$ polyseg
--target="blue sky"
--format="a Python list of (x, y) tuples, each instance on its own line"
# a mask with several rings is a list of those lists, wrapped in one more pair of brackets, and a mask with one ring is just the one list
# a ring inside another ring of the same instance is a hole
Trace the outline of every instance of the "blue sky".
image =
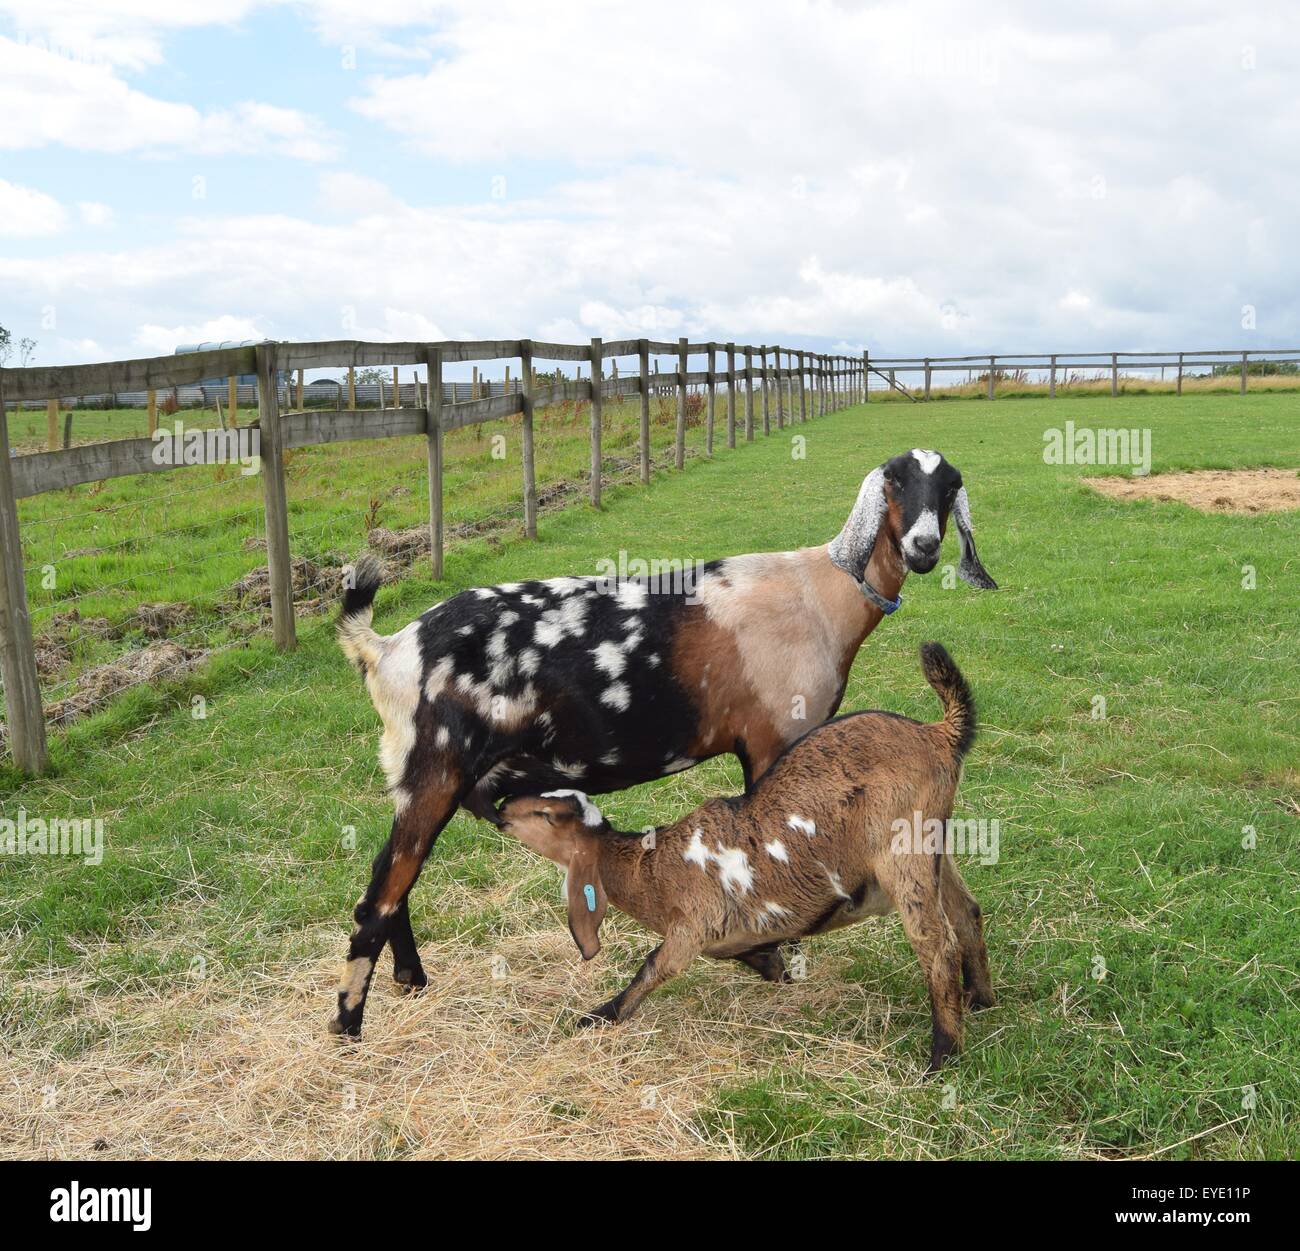
[(1300, 42), (1285, 4), (1097, 3), (1058, 13), (1042, 5), (763, 0), (742, 4), (401, 0), (119, 0), (0, 0), (0, 324), (39, 341), (35, 360), (47, 363), (152, 354), (196, 338), (675, 337), (730, 339), (887, 354), (1295, 346), (1300, 340), (1296, 231)]

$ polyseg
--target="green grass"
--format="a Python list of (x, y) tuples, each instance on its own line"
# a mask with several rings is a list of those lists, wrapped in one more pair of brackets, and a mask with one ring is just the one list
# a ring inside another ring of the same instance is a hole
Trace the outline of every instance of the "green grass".
[[(1180, 504), (1116, 502), (1079, 483), (1085, 470), (1044, 465), (1042, 431), (1065, 420), (1048, 401), (857, 407), (656, 478), (653, 487), (612, 490), (601, 514), (581, 505), (542, 519), (540, 543), (479, 539), (454, 546), (441, 587), (420, 572), (381, 592), (376, 625), (391, 630), (455, 588), (585, 570), (611, 555), (698, 558), (819, 543), (837, 531), (867, 469), (911, 445), (939, 447), (965, 473), (982, 557), (1003, 589), (982, 595), (933, 575), (908, 581), (904, 609), (873, 634), (856, 663), (843, 707), (883, 707), (930, 720), (935, 703), (917, 668), (916, 644), (931, 637), (947, 644), (975, 688), (984, 729), (966, 769), (958, 814), (1000, 821), (1001, 861), (965, 870), (984, 912), (998, 1007), (971, 1020), (966, 1055), (941, 1083), (916, 1083), (930, 1027), (920, 976), (895, 920), (856, 928), (809, 943), (810, 984), (836, 991), (797, 999), (801, 1034), (882, 1048), (870, 1071), (820, 1067), (780, 1032), (753, 1032), (751, 1067), (719, 1079), (697, 1128), (754, 1156), (1067, 1156), (1081, 1154), (1265, 1157), (1300, 1155), (1300, 1017), (1295, 940), (1300, 879), (1299, 515), (1204, 515)], [(0, 927), (6, 942), (0, 1028), (64, 1055), (103, 1043), (103, 1024), (32, 988), (50, 969), (67, 971), (92, 990), (164, 995), (199, 951), (222, 978), (264, 963), (318, 955), (321, 927), (343, 928), (389, 817), (374, 754), (377, 720), (322, 617), (301, 622), (299, 651), (282, 657), (260, 635), (174, 687), (137, 689), (54, 740), (54, 775), (33, 782), (0, 772), (4, 811), (104, 817), (108, 849), (98, 869), (52, 858), (0, 861)], [(451, 936), (489, 948), (500, 935), (557, 925), (553, 877), (463, 815), (444, 834), (419, 885), (412, 914), (423, 945)], [(1261, 394), (1078, 400), (1068, 408), (1075, 425), (1151, 427), (1154, 469), (1300, 465), (1294, 396)], [(418, 522), (423, 480), (418, 457), (360, 444), (299, 465), (294, 531), (355, 549), (371, 494), (404, 482), (415, 498), (394, 497), (392, 525)], [(729, 759), (605, 800), (604, 808), (625, 829), (680, 814), (706, 796), (739, 788), (739, 769)], [(128, 602), (196, 596), (239, 570), (234, 562), (201, 586), (181, 555), (160, 567), (142, 543)], [(646, 1012), (708, 1015), (720, 971), (702, 963)], [(473, 450), (450, 497), (486, 510), (510, 499), (512, 485), (475, 494)], [(647, 943), (611, 942), (609, 984), (629, 975)], [(578, 472), (581, 429), (550, 457), (553, 473)], [(92, 541), (46, 526), (54, 547)], [(758, 1012), (770, 988), (743, 982)], [(791, 435), (807, 438), (807, 459), (791, 457)], [(190, 695), (206, 697), (206, 719), (190, 716)], [(117, 573), (109, 562), (87, 570), (90, 581)], [(123, 533), (107, 513), (103, 537)]]

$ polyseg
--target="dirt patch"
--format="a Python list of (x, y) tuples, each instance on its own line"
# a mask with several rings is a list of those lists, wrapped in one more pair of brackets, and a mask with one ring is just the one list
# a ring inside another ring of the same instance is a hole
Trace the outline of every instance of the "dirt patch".
[(207, 654), (207, 650), (184, 647), (171, 641), (159, 641), (129, 652), (112, 662), (92, 668), (79, 677), (77, 690), (73, 694), (46, 706), (46, 722), (57, 727), (92, 711), (117, 693), (134, 686), (165, 676), (173, 678), (197, 665)]
[[(291, 577), (295, 611), (300, 614), (326, 610), (341, 593), (342, 559), (326, 558), (328, 563), (318, 563), (305, 557), (293, 556), (291, 560)], [(271, 601), (269, 566), (259, 566), (231, 584), (225, 595), (225, 600), (240, 609), (259, 608), (269, 610)]]
[(1206, 512), (1256, 513), (1300, 509), (1300, 472), (1290, 469), (1253, 469), (1249, 470), (1210, 470), (1163, 474), (1138, 478), (1119, 476), (1082, 479), (1086, 484), (1107, 495), (1122, 499), (1144, 498), (1182, 502)]

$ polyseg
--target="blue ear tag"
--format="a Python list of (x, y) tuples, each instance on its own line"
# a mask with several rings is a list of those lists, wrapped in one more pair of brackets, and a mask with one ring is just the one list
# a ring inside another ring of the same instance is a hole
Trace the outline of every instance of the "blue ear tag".
[(596, 893), (594, 887), (590, 884), (583, 886), (583, 891), (587, 906), (587, 910), (594, 913), (596, 910)]

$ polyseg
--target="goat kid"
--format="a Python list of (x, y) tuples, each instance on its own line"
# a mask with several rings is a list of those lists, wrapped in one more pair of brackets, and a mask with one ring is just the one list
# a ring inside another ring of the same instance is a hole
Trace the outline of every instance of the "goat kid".
[(928, 983), (932, 1014), (931, 1073), (962, 1045), (964, 992), (973, 1008), (993, 1003), (981, 913), (945, 846), (899, 834), (948, 828), (963, 759), (975, 735), (975, 710), (968, 686), (943, 646), (931, 642), (921, 647), (922, 670), (943, 703), (943, 720), (929, 725), (884, 712), (853, 712), (813, 730), (793, 745), (745, 795), (708, 801), (677, 823), (648, 836), (614, 831), (585, 795), (571, 790), (507, 800), (500, 811), (503, 829), (565, 868), (570, 930), (585, 960), (599, 952), (599, 928), (609, 901), (664, 937), (626, 988), (581, 1018), (583, 1025), (627, 1020), (649, 992), (683, 970), (698, 955), (741, 960), (770, 981), (788, 981), (779, 944), (897, 910)]
[(789, 743), (837, 710), (854, 657), (868, 633), (900, 603), (906, 573), (933, 570), (950, 513), (962, 540), (959, 574), (975, 587), (995, 587), (977, 557), (962, 475), (938, 453), (914, 449), (870, 472), (842, 532), (827, 545), (788, 552), (737, 556), (709, 562), (693, 587), (671, 579), (568, 577), (476, 588), (453, 596), (388, 638), (371, 629), (372, 605), (380, 581), (375, 563), (363, 561), (351, 572), (338, 629), (341, 648), (362, 672), (383, 726), (379, 756), (397, 807), (390, 838), (373, 863), (371, 883), (354, 910), (355, 924), (332, 1032), (357, 1036), (374, 967), (385, 942), (392, 944), (395, 982), (411, 990), (427, 983), (411, 929), (407, 897), (437, 836), (459, 806), (492, 822), (501, 797), (578, 786), (595, 795), (650, 781), (727, 752), (740, 758), (747, 785), (761, 776)]

